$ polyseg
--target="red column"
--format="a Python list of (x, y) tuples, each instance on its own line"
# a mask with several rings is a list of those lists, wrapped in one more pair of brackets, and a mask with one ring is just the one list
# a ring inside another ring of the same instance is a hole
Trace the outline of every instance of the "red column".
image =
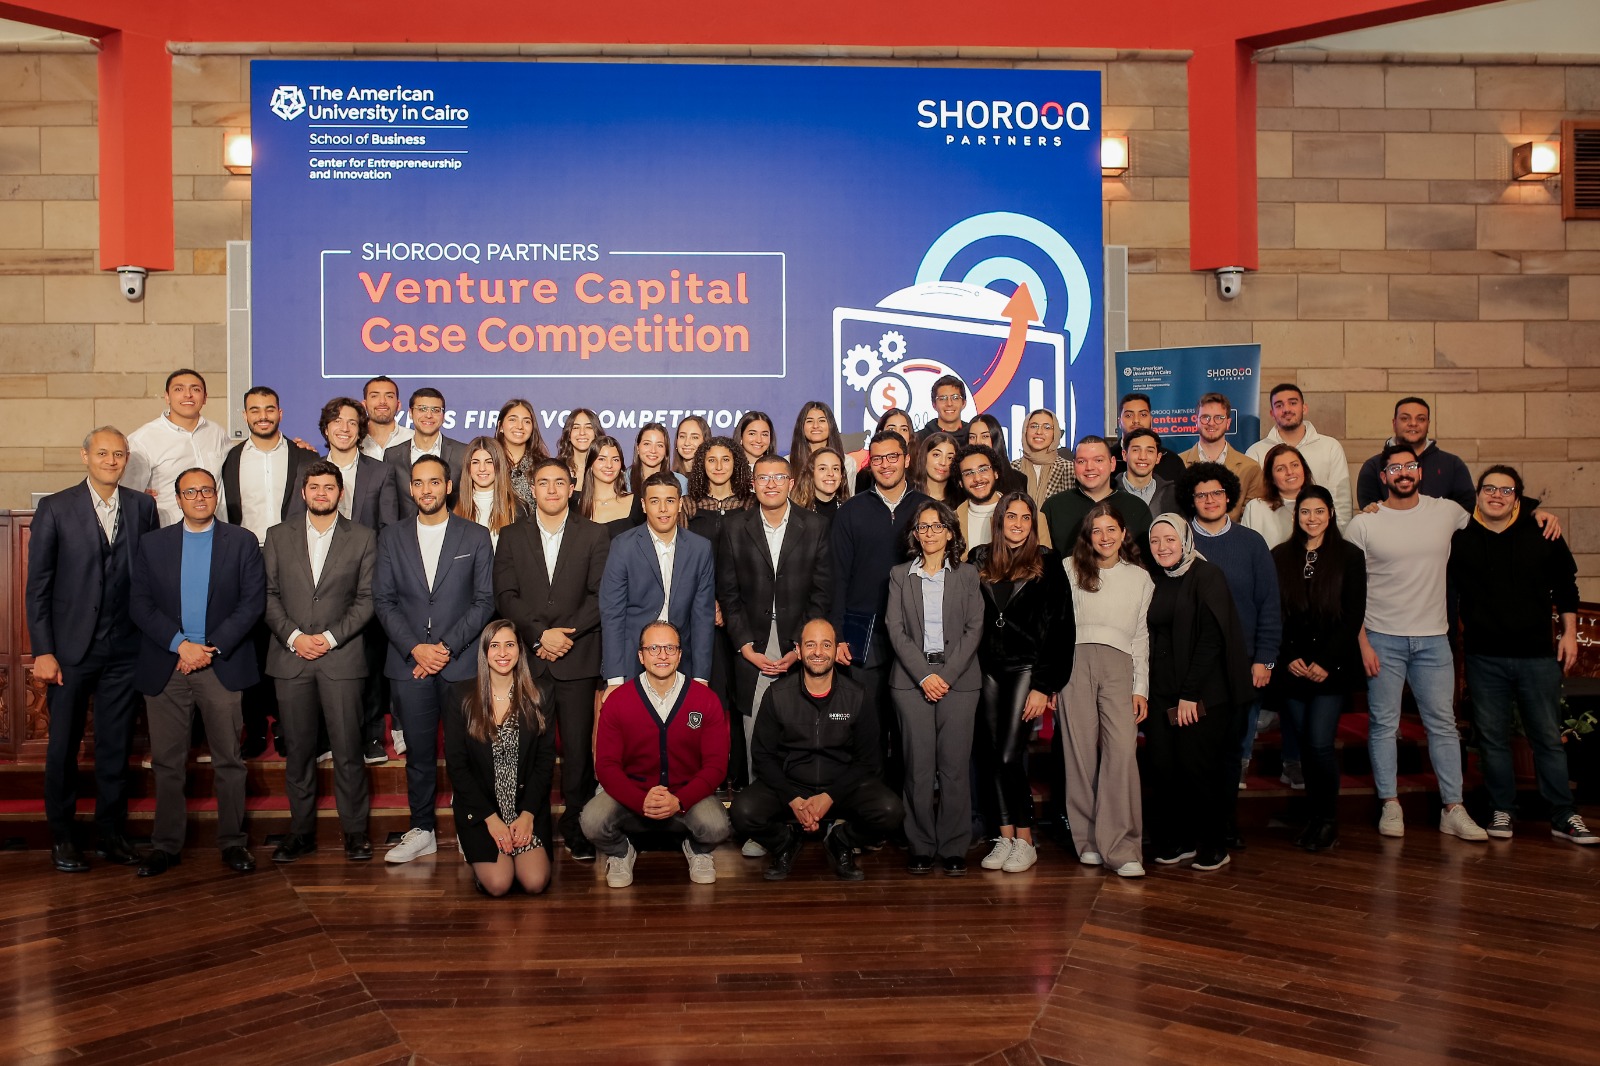
[(138, 265), (154, 271), (173, 269), (172, 124), (172, 82), (171, 61), (165, 39), (116, 30), (102, 38), (99, 67), (100, 207), (100, 267), (108, 270), (124, 265)]
[(1191, 155), (1190, 164), (1191, 270), (1212, 270), (1226, 266), (1258, 268), (1255, 69), (1249, 48), (1237, 41), (1198, 47), (1187, 64)]

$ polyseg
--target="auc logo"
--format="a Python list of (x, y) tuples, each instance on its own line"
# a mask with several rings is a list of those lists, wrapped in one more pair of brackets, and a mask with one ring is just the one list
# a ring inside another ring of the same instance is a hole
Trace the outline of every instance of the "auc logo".
[(269, 103), (270, 110), (283, 120), (290, 121), (302, 114), (307, 108), (307, 102), (304, 93), (298, 86), (288, 85), (281, 85), (274, 90)]

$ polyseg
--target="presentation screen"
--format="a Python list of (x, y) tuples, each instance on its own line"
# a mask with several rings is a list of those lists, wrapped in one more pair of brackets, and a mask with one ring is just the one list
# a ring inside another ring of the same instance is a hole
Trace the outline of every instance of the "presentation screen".
[(290, 431), (316, 443), (316, 412), (332, 395), (358, 396), (367, 378), (386, 373), (408, 392), (429, 384), (446, 396), (446, 433), (461, 440), (491, 431), (503, 401), (529, 399), (546, 442), (554, 446), (569, 409), (589, 406), (628, 449), (639, 426), (701, 414), (717, 432), (729, 432), (746, 409), (770, 413), (782, 452), (801, 404), (816, 398), (832, 404), (852, 445), (889, 407), (907, 408), (918, 426), (934, 416), (929, 388), (944, 373), (963, 378), (971, 399), (964, 417), (986, 411), (1001, 420), (1015, 455), (1028, 409), (1053, 408), (1071, 434), (1101, 430), (1104, 389), (1099, 74), (1092, 72), (710, 64), (295, 61), (253, 62), (252, 382), (278, 389)]

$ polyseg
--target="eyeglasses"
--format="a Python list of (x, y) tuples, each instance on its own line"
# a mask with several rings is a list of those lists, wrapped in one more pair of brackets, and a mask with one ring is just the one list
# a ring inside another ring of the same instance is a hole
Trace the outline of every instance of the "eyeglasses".
[(755, 475), (752, 480), (757, 484), (774, 485), (782, 483), (790, 479), (788, 474), (767, 474), (765, 475)]
[(918, 523), (912, 527), (915, 533), (919, 535), (930, 533), (941, 530), (947, 530), (947, 527), (942, 523)]
[(1226, 491), (1222, 489), (1217, 490), (1203, 491), (1197, 491), (1193, 494), (1193, 498), (1198, 501), (1222, 499), (1226, 499)]
[(1384, 468), (1386, 472), (1392, 476), (1405, 472), (1413, 473), (1420, 470), (1420, 462), (1413, 461), (1408, 463), (1402, 464), (1397, 463), (1388, 465)]
[(1225, 414), (1223, 415), (1201, 415), (1197, 416), (1197, 421), (1203, 424), (1224, 424), (1229, 421), (1230, 415)]
[(194, 500), (198, 498), (214, 498), (217, 494), (216, 488), (208, 486), (203, 487), (184, 489), (178, 494), (185, 500)]
[(677, 655), (681, 649), (681, 645), (671, 644), (652, 644), (641, 646), (640, 651), (648, 655), (659, 655), (664, 653), (670, 655)]
[(438, 415), (444, 413), (444, 407), (435, 405), (423, 406), (419, 405), (412, 408), (415, 413), (422, 414)]
[(1516, 494), (1516, 490), (1514, 486), (1497, 486), (1485, 484), (1480, 488), (1480, 492), (1492, 497), (1497, 494), (1505, 498), (1513, 498)]
[(879, 466), (892, 465), (901, 461), (904, 457), (904, 453), (897, 452), (869, 456), (869, 465)]
[(948, 393), (939, 395), (933, 397), (935, 402), (940, 403), (960, 401), (964, 399), (963, 395), (959, 393)]
[(993, 467), (989, 465), (985, 465), (961, 471), (961, 475), (963, 479), (968, 479), (977, 476), (993, 473)]

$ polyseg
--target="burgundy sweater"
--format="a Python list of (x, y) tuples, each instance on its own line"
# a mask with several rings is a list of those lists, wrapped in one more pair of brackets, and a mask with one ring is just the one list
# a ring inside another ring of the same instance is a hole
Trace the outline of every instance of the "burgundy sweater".
[(678, 700), (664, 723), (641, 690), (645, 680), (642, 676), (622, 685), (602, 704), (595, 750), (596, 778), (608, 794), (631, 811), (641, 814), (648, 789), (661, 784), (677, 797), (684, 811), (711, 795), (726, 777), (731, 739), (725, 713), (717, 697), (702, 683), (687, 679)]

